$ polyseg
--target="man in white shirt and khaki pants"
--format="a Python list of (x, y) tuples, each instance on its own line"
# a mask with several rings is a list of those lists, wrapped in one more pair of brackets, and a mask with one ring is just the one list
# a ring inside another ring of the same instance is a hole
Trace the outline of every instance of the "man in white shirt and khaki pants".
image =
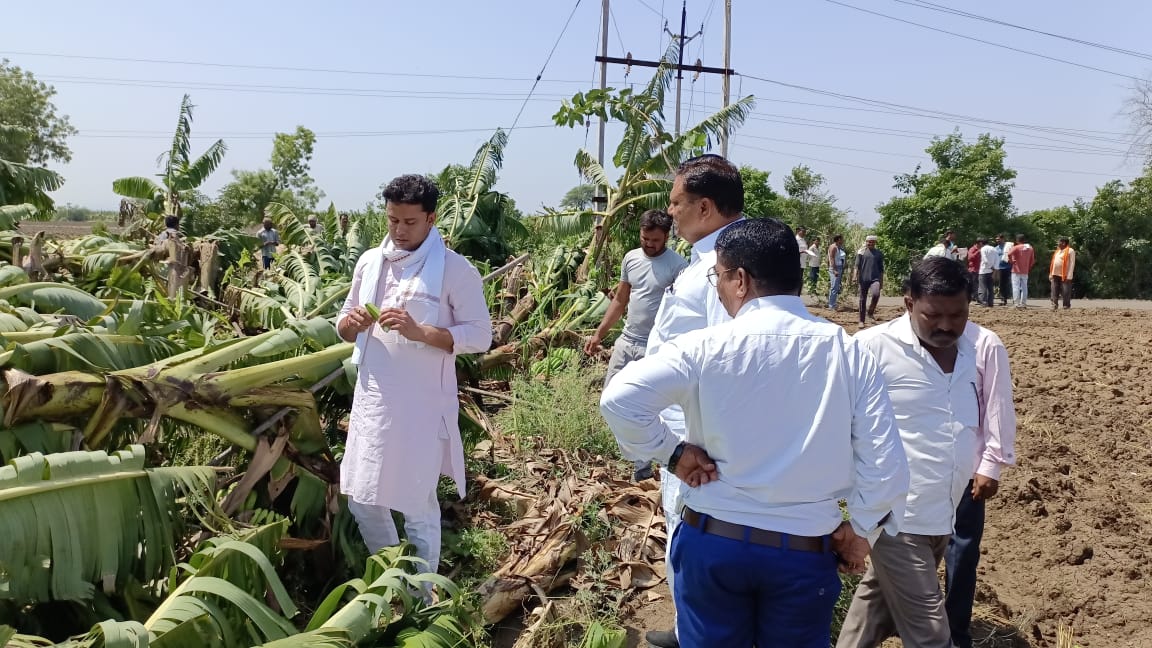
[[(837, 567), (859, 573), (874, 539), (897, 531), (909, 483), (908, 469), (893, 413), (876, 361), (839, 326), (809, 314), (799, 296), (802, 277), (795, 260), (799, 250), (791, 230), (777, 219), (756, 219), (731, 224), (715, 239), (715, 262), (706, 275), (732, 321), (681, 335), (620, 372), (604, 392), (600, 408), (627, 456), (649, 457), (667, 465), (688, 487), (683, 493), (682, 521), (671, 536), (669, 562), (677, 582), (674, 592), (680, 646), (691, 648), (774, 646), (826, 648), (840, 584)], [(675, 403), (683, 407), (687, 438), (671, 430), (660, 413)], [(838, 502), (845, 498), (851, 520), (843, 522)]]
[(971, 340), (963, 336), (968, 319), (970, 286), (964, 267), (948, 259), (934, 256), (919, 261), (912, 269), (905, 297), (906, 315), (858, 334), (854, 337), (874, 356), (887, 383), (911, 475), (911, 486), (898, 535), (882, 534), (873, 547), (871, 564), (855, 594), (837, 642), (837, 648), (877, 648), (887, 637), (898, 634), (906, 648), (952, 648), (951, 633), (937, 571), (952, 536), (957, 507), (977, 467), (977, 434), (980, 422), (976, 352)]

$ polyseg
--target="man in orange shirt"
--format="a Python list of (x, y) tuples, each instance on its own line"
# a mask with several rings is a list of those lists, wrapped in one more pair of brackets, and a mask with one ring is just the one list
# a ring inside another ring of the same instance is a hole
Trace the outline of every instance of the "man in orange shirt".
[(1058, 303), (1062, 298), (1064, 310), (1070, 308), (1071, 291), (1076, 257), (1075, 250), (1070, 247), (1068, 237), (1059, 237), (1058, 249), (1054, 252), (1050, 266), (1051, 297), (1052, 309), (1057, 311)]

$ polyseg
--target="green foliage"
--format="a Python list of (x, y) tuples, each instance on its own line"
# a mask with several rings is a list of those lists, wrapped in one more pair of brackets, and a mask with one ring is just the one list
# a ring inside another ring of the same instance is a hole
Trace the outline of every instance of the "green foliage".
[(912, 262), (919, 259), (950, 229), (956, 232), (958, 241), (963, 245), (981, 234), (989, 236), (1004, 230), (1013, 214), (1012, 189), (1016, 172), (1005, 165), (1004, 140), (981, 134), (975, 143), (966, 144), (959, 131), (942, 138), (935, 138), (926, 150), (937, 168), (929, 173), (921, 173), (920, 169), (895, 177), (895, 188), (903, 194), (877, 207), (880, 216), (875, 229), (886, 258), (886, 270), (895, 278), (906, 275)]
[(808, 241), (818, 236), (826, 246), (834, 235), (843, 233), (848, 224), (847, 213), (836, 206), (837, 198), (827, 190), (824, 176), (803, 165), (794, 168), (784, 179), (785, 196), (779, 199), (780, 217), (792, 227), (805, 226), (809, 231)]
[(533, 447), (537, 441), (545, 447), (574, 451), (582, 450), (592, 454), (615, 458), (619, 456), (618, 444), (599, 413), (599, 399), (603, 378), (602, 370), (572, 366), (546, 379), (531, 376), (517, 377), (512, 382), (512, 395), (516, 400), (497, 414), (494, 421), (497, 426), (516, 436), (525, 447)]
[(56, 92), (53, 87), (36, 80), (32, 73), (12, 64), (6, 59), (0, 59), (0, 125), (9, 127), (0, 133), (0, 159), (14, 163), (41, 166), (50, 161), (70, 162), (71, 152), (65, 140), (78, 131), (71, 125), (67, 116), (58, 115), (52, 100)]
[(769, 183), (770, 172), (757, 169), (747, 165), (743, 165), (739, 169), (744, 187), (744, 214), (751, 218), (762, 217), (782, 218), (782, 211), (779, 203), (780, 197), (772, 188)]
[(583, 183), (578, 185), (567, 191), (561, 200), (559, 205), (562, 210), (575, 211), (583, 211), (592, 207), (595, 194), (595, 185)]

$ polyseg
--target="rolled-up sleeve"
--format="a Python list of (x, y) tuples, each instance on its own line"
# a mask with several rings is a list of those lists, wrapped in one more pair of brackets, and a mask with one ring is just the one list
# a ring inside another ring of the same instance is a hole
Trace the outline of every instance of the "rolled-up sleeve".
[(851, 436), (855, 467), (855, 485), (847, 500), (847, 507), (854, 530), (874, 544), (882, 529), (893, 535), (898, 534), (903, 519), (910, 480), (907, 461), (885, 382), (874, 359), (865, 349), (858, 347), (854, 350), (857, 369), (857, 389), (852, 421)]
[(672, 432), (659, 414), (671, 405), (684, 402), (698, 374), (687, 357), (674, 343), (663, 345), (659, 352), (628, 364), (613, 379), (602, 394), (600, 405), (602, 414), (616, 438), (625, 457), (634, 460), (653, 460), (665, 465), (681, 439)]
[(999, 337), (988, 331), (979, 351), (982, 361), (981, 386), (984, 414), (981, 424), (983, 439), (983, 453), (979, 459), (978, 474), (999, 481), (1002, 465), (1015, 465), (1016, 414), (1013, 399), (1013, 388), (1007, 351)]
[(478, 271), (469, 263), (460, 258), (461, 263), (453, 268), (451, 275), (445, 277), (445, 281), (451, 281), (448, 297), (454, 323), (447, 328), (453, 339), (453, 353), (458, 355), (488, 351), (492, 344), (492, 326), (490, 314), (484, 296), (482, 280)]

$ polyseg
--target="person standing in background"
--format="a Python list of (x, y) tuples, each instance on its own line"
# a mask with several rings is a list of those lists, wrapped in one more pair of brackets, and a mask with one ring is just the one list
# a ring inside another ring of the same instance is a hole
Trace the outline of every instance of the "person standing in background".
[(261, 245), (261, 252), (263, 265), (262, 267), (266, 270), (270, 268), (277, 249), (281, 241), (278, 232), (274, 227), (273, 221), (269, 218), (264, 218), (262, 225), (263, 226), (258, 235)]
[[(585, 353), (591, 356), (597, 354), (605, 337), (627, 311), (627, 318), (623, 331), (614, 344), (604, 381), (605, 388), (615, 375), (629, 363), (645, 356), (648, 339), (665, 290), (689, 263), (667, 245), (673, 221), (667, 213), (657, 210), (648, 210), (642, 214), (640, 226), (640, 247), (626, 253), (621, 265), (621, 276), (613, 298), (599, 326), (584, 346)], [(637, 459), (634, 463), (633, 480), (640, 481), (652, 477), (651, 462)]]
[(808, 244), (805, 237), (807, 233), (806, 227), (798, 226), (795, 231), (795, 237), (799, 250), (799, 262), (802, 275), (806, 272), (806, 270), (809, 265), (809, 258), (807, 254)]
[(981, 237), (976, 239), (975, 243), (967, 250), (967, 268), (970, 290), (970, 299), (977, 302), (979, 298), (979, 287), (980, 251), (986, 241)]
[(827, 257), (830, 276), (830, 289), (828, 305), (828, 309), (835, 311), (838, 305), (838, 301), (841, 290), (846, 253), (843, 249), (843, 235), (837, 234), (833, 238), (827, 252)]
[(867, 314), (868, 322), (875, 324), (875, 313), (882, 288), (884, 273), (884, 264), (883, 253), (876, 248), (878, 238), (874, 235), (868, 235), (865, 240), (865, 246), (857, 252), (854, 274), (854, 280), (858, 282), (860, 291), (859, 302), (859, 326), (865, 326), (865, 315)]
[(945, 553), (946, 579), (945, 607), (951, 632), (951, 639), (956, 648), (973, 648), (970, 627), (985, 518), (985, 502), (997, 494), (1002, 467), (1015, 465), (1016, 415), (1013, 400), (1013, 387), (1007, 351), (1002, 341), (994, 332), (969, 321), (963, 334), (975, 347), (980, 426), (977, 437), (976, 470), (957, 506), (953, 533)]
[(1019, 309), (1027, 309), (1029, 275), (1035, 261), (1035, 252), (1033, 247), (1028, 243), (1025, 234), (1017, 234), (1016, 243), (1008, 253), (1012, 275), (1012, 293), (1015, 306)]
[(1075, 250), (1070, 247), (1068, 237), (1059, 237), (1058, 249), (1054, 252), (1050, 266), (1049, 274), (1051, 286), (1051, 301), (1053, 311), (1057, 310), (1059, 298), (1062, 298), (1064, 310), (1070, 309), (1071, 291), (1076, 258)]
[(993, 306), (995, 279), (1000, 260), (997, 248), (986, 242), (980, 249), (979, 282), (979, 302), (988, 308)]
[(1006, 306), (1008, 300), (1012, 298), (1011, 272), (1011, 263), (1008, 256), (1013, 246), (1012, 241), (1006, 241), (1006, 236), (1003, 234), (998, 234), (996, 238), (996, 246), (1000, 260), (997, 267), (997, 275), (1002, 306)]
[(822, 263), (823, 257), (821, 253), (820, 245), (821, 241), (819, 237), (815, 237), (805, 252), (807, 256), (809, 293), (810, 296), (815, 294), (817, 285), (819, 271)]

